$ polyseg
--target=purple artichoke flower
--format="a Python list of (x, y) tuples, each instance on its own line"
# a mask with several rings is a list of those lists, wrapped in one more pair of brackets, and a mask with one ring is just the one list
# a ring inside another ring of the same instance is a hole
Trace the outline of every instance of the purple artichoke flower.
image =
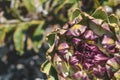
[(80, 45), (74, 46), (75, 53), (70, 57), (70, 65), (71, 63), (74, 67), (74, 65), (77, 66), (76, 64), (81, 64), (83, 67), (83, 69), (92, 69), (90, 68), (94, 69), (92, 68), (97, 66), (96, 65), (104, 64), (109, 58), (101, 51), (99, 49), (97, 46), (85, 43), (81, 42), (78, 44)]
[[(119, 40), (120, 36), (119, 32), (120, 30), (118, 26), (117, 22), (113, 21), (113, 17), (115, 21), (116, 18), (116, 17), (112, 15), (108, 17), (104, 10), (100, 7), (101, 8), (98, 8), (92, 16), (89, 15), (85, 13), (81, 12), (81, 15), (80, 15), (73, 21), (66, 24), (64, 25), (62, 29), (58, 29), (56, 30), (51, 34), (47, 37), (54, 36), (55, 34), (53, 45), (50, 46), (50, 48), (47, 53), (47, 58), (50, 63), (54, 68), (59, 76), (63, 78), (61, 79), (67, 80), (71, 79), (72, 80), (110, 80), (119, 79), (118, 74), (119, 72), (120, 74), (120, 42)], [(105, 21), (109, 19), (109, 23), (108, 23)], [(98, 15), (98, 14), (103, 14), (99, 16)]]

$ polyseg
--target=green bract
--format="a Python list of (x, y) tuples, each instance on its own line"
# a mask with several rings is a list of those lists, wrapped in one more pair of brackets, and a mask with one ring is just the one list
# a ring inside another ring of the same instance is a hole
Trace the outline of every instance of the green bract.
[[(73, 13), (73, 18), (75, 18), (74, 20), (65, 24), (62, 29), (57, 29), (52, 32), (47, 36), (47, 40), (49, 44), (49, 50), (48, 50), (46, 55), (47, 59), (45, 63), (43, 63), (42, 68), (41, 70), (48, 75), (48, 79), (53, 80), (119, 80), (120, 78), (120, 33), (120, 29), (118, 25), (118, 18), (113, 14), (109, 16), (108, 17), (105, 11), (102, 7), (99, 7), (91, 16), (88, 14), (84, 12), (82, 12), (77, 9), (78, 10)], [(76, 14), (74, 13), (77, 12)]]

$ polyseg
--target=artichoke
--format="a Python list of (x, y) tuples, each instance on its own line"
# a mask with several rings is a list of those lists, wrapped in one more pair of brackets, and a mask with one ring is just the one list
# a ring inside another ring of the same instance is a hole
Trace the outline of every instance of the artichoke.
[(77, 9), (74, 11), (78, 13), (76, 15), (74, 12), (73, 16), (73, 20), (67, 23), (61, 28), (56, 29), (48, 35), (46, 39), (47, 39), (50, 48), (48, 50), (46, 55), (47, 61), (42, 64), (42, 68), (41, 69), (48, 77), (48, 79), (53, 80), (120, 80), (120, 28), (118, 25), (118, 18), (113, 14), (108, 16), (105, 11), (102, 7), (99, 7), (91, 16), (88, 14)]

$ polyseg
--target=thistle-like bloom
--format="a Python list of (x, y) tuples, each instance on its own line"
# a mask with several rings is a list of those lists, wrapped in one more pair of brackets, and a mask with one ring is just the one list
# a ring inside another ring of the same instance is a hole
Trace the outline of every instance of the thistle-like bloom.
[[(56, 71), (60, 79), (70, 80), (68, 79), (76, 80), (98, 80), (96, 79), (107, 80), (120, 79), (120, 77), (118, 77), (118, 75), (120, 72), (120, 31), (119, 33), (120, 30), (117, 24), (117, 22), (110, 20), (113, 19), (113, 18), (117, 20), (117, 18), (112, 15), (110, 17), (106, 18), (107, 16), (103, 10), (104, 9), (100, 8), (95, 11), (97, 12), (92, 15), (94, 16), (89, 16), (89, 15), (85, 13), (81, 13), (81, 16), (78, 16), (73, 22), (69, 23), (68, 23), (61, 29), (59, 29), (55, 31), (47, 37), (54, 36), (55, 36), (54, 42), (50, 49), (49, 49), (47, 54), (47, 58)], [(108, 18), (110, 23), (107, 23), (106, 20), (108, 20)], [(97, 15), (101, 13), (103, 14), (99, 16)]]
[(109, 58), (102, 52), (101, 52), (97, 46), (85, 43), (81, 42), (76, 46), (73, 47), (75, 47), (74, 51), (75, 50), (74, 54), (70, 57), (70, 64), (74, 65), (74, 64), (78, 63), (82, 65), (84, 69), (90, 69), (97, 66), (97, 65), (104, 64), (104, 62), (106, 62)]

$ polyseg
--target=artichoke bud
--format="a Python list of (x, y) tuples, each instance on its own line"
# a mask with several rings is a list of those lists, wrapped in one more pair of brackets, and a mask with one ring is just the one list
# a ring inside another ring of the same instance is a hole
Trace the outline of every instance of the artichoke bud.
[[(108, 16), (107, 15), (105, 11), (102, 7), (99, 7), (91, 16), (88, 14), (84, 12), (79, 11), (80, 13), (74, 20), (65, 24), (62, 29), (57, 29), (57, 31), (53, 31), (47, 38), (48, 40), (48, 44), (50, 44), (51, 45), (49, 50), (49, 53), (47, 53), (47, 57), (51, 56), (51, 60), (50, 58), (49, 61), (51, 65), (56, 71), (57, 77), (62, 79), (81, 80), (109, 80), (107, 79), (111, 80), (114, 78), (116, 78), (116, 80), (119, 80), (120, 68), (120, 40), (120, 34), (118, 33), (120, 30), (120, 29), (118, 26), (118, 24), (116, 16), (112, 15)], [(57, 80), (56, 77), (56, 76), (53, 77)], [(77, 19), (80, 18), (80, 20)]]

